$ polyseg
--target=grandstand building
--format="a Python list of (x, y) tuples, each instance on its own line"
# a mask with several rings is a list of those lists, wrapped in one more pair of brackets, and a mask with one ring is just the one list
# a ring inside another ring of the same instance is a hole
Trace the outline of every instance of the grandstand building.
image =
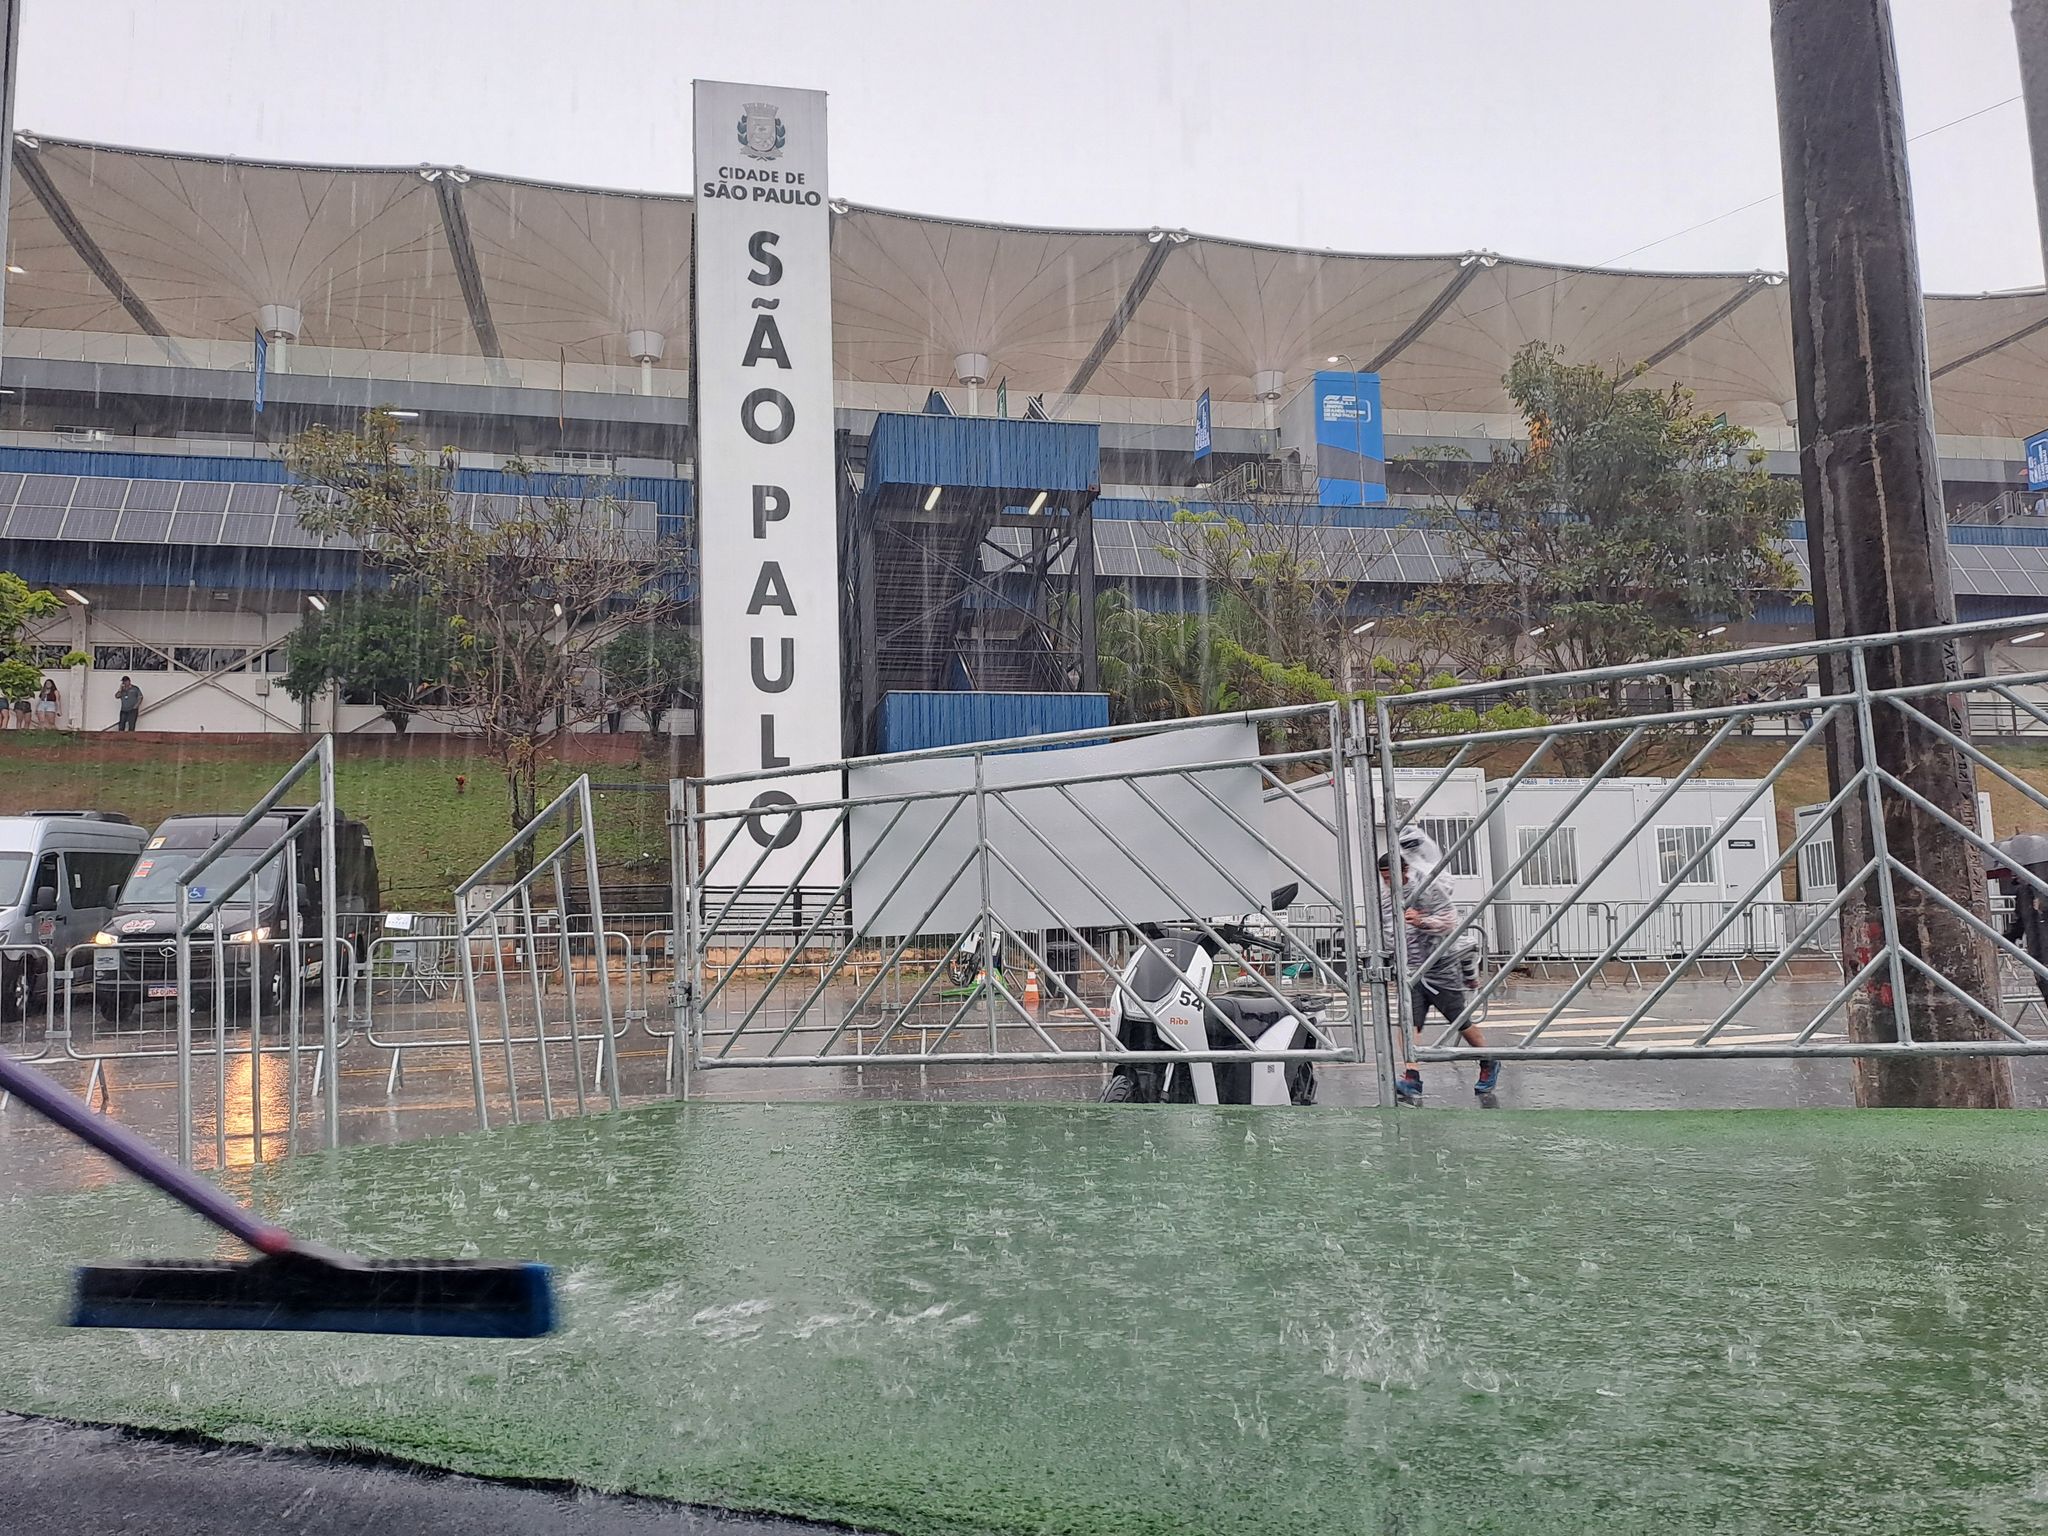
[[(373, 706), (332, 699), (303, 708), (276, 687), (285, 639), (308, 610), (363, 579), (359, 553), (300, 527), (274, 446), (312, 423), (350, 424), (371, 405), (398, 412), (428, 445), (458, 452), (464, 496), (517, 495), (508, 460), (534, 461), (572, 486), (603, 479), (648, 539), (694, 539), (689, 198), (540, 184), (449, 167), (329, 167), (236, 161), (54, 141), (23, 132), (16, 137), (0, 380), (0, 566), (66, 594), (67, 611), (35, 635), (48, 660), (82, 649), (92, 669), (55, 670), (70, 725), (107, 728), (122, 673), (147, 693), (143, 729), (220, 732), (389, 730)], [(832, 251), (849, 749), (873, 745), (884, 696), (908, 690), (1063, 691), (1093, 682), (1093, 636), (1061, 626), (1103, 582), (1124, 584), (1149, 605), (1182, 601), (1154, 525), (1178, 502), (1312, 505), (1363, 611), (1387, 611), (1443, 568), (1438, 542), (1405, 522), (1423, 494), (1398, 461), (1421, 448), (1454, 446), (1480, 459), (1520, 429), (1500, 381), (1515, 348), (1541, 338), (1574, 360), (1647, 364), (1646, 382), (1690, 387), (1700, 408), (1756, 430), (1775, 473), (1797, 475), (1787, 291), (1777, 275), (1598, 271), (1480, 254), (1384, 256), (1289, 249), (1155, 230), (1049, 230), (973, 224), (834, 202)], [(2025, 440), (2048, 424), (2048, 292), (1929, 297), (1926, 316), (1958, 608), (1965, 619), (2048, 610), (2048, 508), (2027, 495)], [(1794, 638), (1810, 629), (1811, 608), (1788, 602), (1764, 611), (1743, 638)], [(1319, 429), (1358, 416), (1376, 378), (1373, 445)], [(1194, 457), (1197, 403), (1207, 396), (1212, 452)]]

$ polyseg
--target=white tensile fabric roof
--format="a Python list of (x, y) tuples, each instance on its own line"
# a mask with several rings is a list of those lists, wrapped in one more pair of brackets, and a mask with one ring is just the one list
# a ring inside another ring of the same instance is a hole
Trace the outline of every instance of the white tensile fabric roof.
[[(848, 206), (834, 224), (836, 365), (842, 380), (948, 388), (959, 354), (985, 354), (1013, 393), (1184, 400), (1252, 401), (1255, 375), (1278, 371), (1289, 394), (1332, 354), (1381, 373), (1387, 408), (1485, 414), (1507, 411), (1500, 375), (1518, 345), (1542, 338), (1576, 360), (1651, 364), (1650, 380), (1688, 384), (1702, 406), (1754, 427), (1780, 427), (1794, 390), (1786, 287), (1772, 275), (1620, 272), (1473, 255), (1358, 255), (1262, 246), (1156, 230), (1066, 231), (985, 225)], [(480, 297), (502, 356), (612, 364), (628, 362), (627, 333), (647, 330), (664, 337), (663, 368), (687, 367), (691, 201), (684, 197), (553, 186), (476, 173), (264, 164), (22, 138), (13, 189), (5, 321), (15, 327), (224, 340), (247, 338), (265, 304), (302, 311), (302, 344), (473, 356), (485, 350), (474, 300)], [(2048, 292), (1929, 297), (1926, 314), (1940, 432), (2015, 439), (2048, 424)]]

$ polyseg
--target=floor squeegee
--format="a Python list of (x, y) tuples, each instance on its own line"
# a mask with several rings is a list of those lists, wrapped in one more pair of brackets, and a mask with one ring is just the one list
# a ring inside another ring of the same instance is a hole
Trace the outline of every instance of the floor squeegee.
[(176, 1163), (129, 1129), (99, 1115), (44, 1074), (0, 1051), (0, 1093), (12, 1095), (255, 1250), (258, 1256), (243, 1262), (167, 1260), (93, 1264), (77, 1269), (72, 1326), (220, 1330), (291, 1330), (478, 1337), (533, 1337), (552, 1331), (555, 1306), (548, 1266), (513, 1261), (362, 1258), (302, 1242), (253, 1215), (209, 1181)]

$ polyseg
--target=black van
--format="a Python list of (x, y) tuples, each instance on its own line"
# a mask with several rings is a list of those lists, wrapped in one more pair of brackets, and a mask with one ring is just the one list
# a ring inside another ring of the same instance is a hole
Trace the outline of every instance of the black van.
[[(116, 1019), (146, 1002), (175, 999), (177, 991), (176, 927), (178, 878), (217, 840), (232, 830), (240, 815), (179, 815), (162, 823), (145, 844), (106, 928), (94, 937), (94, 1004), (103, 1018)], [(238, 888), (215, 919), (225, 929), (231, 997), (239, 1003), (255, 997), (267, 1013), (283, 1006), (293, 985), (303, 985), (319, 976), (319, 946), (303, 943), (296, 959), (289, 954), (290, 911), (281, 854), (249, 885)], [(341, 814), (335, 824), (340, 934), (359, 963), (379, 930), (373, 917), (383, 909), (374, 845), (364, 822)], [(246, 831), (189, 890), (193, 909), (245, 872), (305, 809), (281, 807)], [(302, 940), (317, 938), (328, 898), (320, 879), (320, 829), (316, 819), (304, 826), (296, 837), (297, 899)], [(190, 957), (196, 1005), (212, 997), (214, 946), (196, 936)]]

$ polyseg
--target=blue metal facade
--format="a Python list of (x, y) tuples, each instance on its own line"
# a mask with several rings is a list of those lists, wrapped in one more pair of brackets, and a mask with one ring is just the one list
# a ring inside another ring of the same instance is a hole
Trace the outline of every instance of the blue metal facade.
[(1004, 693), (896, 691), (883, 696), (878, 751), (899, 752), (1103, 727), (1109, 724), (1108, 696), (1097, 693)]
[(1090, 493), (1097, 488), (1100, 458), (1099, 428), (1094, 423), (1059, 423), (884, 413), (877, 417), (868, 446), (864, 499), (870, 504), (885, 488), (938, 486), (1054, 493)]
[(139, 546), (113, 542), (0, 541), (0, 565), (33, 585), (55, 587), (184, 589), (340, 593), (359, 587), (377, 588), (389, 585), (388, 576), (363, 566), (357, 554), (344, 551), (256, 549), (178, 545)]

